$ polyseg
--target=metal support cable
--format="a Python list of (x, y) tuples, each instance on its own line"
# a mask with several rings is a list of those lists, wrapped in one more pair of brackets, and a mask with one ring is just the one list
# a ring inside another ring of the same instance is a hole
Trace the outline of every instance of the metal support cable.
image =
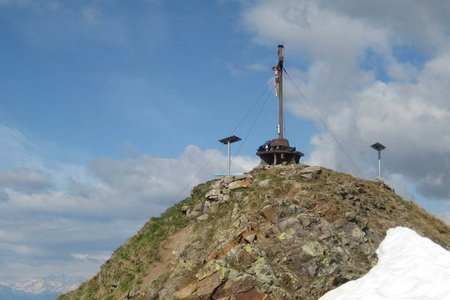
[(192, 178), (188, 184), (181, 190), (175, 198), (175, 200), (179, 199), (184, 192), (191, 186), (198, 177), (204, 170), (207, 167), (214, 157), (218, 154), (220, 150), (218, 149), (216, 149), (214, 153), (212, 155), (199, 170)]
[(247, 139), (247, 138), (251, 132), (259, 118), (265, 107), (268, 101), (270, 94), (266, 95), (265, 101), (264, 101), (253, 122), (246, 133), (236, 152), (236, 156), (237, 155), (239, 154), (242, 147)]
[[(253, 127), (260, 115), (267, 102), (268, 96), (267, 92), (270, 90), (266, 87), (264, 89), (257, 98), (252, 105), (247, 111), (243, 117), (238, 123), (236, 127), (233, 130), (230, 135), (233, 135), (239, 128), (246, 119), (261, 100), (265, 95), (266, 97), (262, 107), (258, 113), (257, 117), (251, 126), (251, 129), (247, 133), (243, 141), (248, 137), (249, 133)], [(217, 149), (213, 154), (192, 178), (188, 184), (181, 190), (175, 198), (175, 199), (179, 199), (184, 192), (189, 188), (198, 177), (206, 168), (213, 159), (221, 150)], [(236, 153), (238, 153), (241, 148), (242, 142)]]
[(233, 135), (239, 128), (242, 124), (247, 118), (253, 110), (263, 98), (267, 93), (269, 90), (266, 86), (264, 89), (257, 98), (251, 106), (247, 111), (241, 120), (239, 121), (237, 125), (232, 131), (230, 135)]
[(335, 135), (328, 126), (317, 110), (316, 110), (310, 102), (308, 98), (304, 94), (286, 70), (287, 69), (283, 69), (288, 78), (293, 84), (301, 96), (312, 112), (316, 115), (317, 119), (321, 122), (323, 126), (328, 132), (334, 140), (344, 153), (355, 169), (360, 177), (363, 177), (362, 173), (347, 151), (346, 150)]

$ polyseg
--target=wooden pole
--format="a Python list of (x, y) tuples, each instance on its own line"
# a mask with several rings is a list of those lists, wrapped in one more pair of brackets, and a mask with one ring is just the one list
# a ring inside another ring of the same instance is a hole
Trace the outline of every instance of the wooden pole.
[(282, 45), (278, 45), (278, 63), (276, 69), (277, 67), (278, 75), (278, 86), (279, 108), (279, 126), (278, 133), (279, 139), (284, 139), (284, 126), (283, 105), (283, 68), (284, 58), (283, 54), (284, 46)]

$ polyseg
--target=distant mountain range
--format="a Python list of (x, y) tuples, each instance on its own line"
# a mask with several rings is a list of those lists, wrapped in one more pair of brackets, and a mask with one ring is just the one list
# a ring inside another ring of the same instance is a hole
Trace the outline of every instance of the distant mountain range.
[(5, 300), (54, 300), (57, 296), (60, 293), (52, 292), (54, 293), (48, 292), (37, 294), (29, 293), (18, 290), (2, 284), (0, 284), (0, 299)]
[(33, 278), (23, 281), (11, 283), (0, 283), (0, 299), (5, 300), (55, 300), (59, 294), (69, 291), (78, 287), (78, 285), (85, 279), (81, 277), (60, 275), (53, 275), (40, 278)]

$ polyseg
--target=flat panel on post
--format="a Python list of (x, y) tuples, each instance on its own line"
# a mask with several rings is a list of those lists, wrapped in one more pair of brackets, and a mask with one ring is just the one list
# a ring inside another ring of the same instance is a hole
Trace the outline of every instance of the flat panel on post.
[(381, 151), (385, 149), (386, 149), (386, 147), (380, 143), (378, 142), (372, 145), (371, 144), (371, 148), (375, 149), (378, 153), (378, 179), (380, 180), (382, 179), (381, 174)]
[(219, 140), (219, 142), (225, 144), (237, 142), (241, 140), (242, 139), (234, 135), (232, 136), (230, 136), (223, 139)]
[(378, 142), (370, 146), (374, 149), (378, 151), (381, 151), (385, 149), (386, 147), (380, 143)]
[(242, 139), (234, 135), (219, 140), (220, 143), (228, 145), (227, 146), (227, 175), (230, 176), (231, 172), (231, 144), (235, 142), (237, 142), (241, 140)]

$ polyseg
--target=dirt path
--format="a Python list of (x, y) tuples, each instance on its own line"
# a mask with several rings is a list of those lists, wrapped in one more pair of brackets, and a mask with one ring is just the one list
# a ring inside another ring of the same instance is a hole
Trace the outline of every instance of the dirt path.
[(156, 279), (160, 275), (170, 270), (175, 264), (180, 255), (184, 249), (192, 240), (196, 238), (197, 234), (193, 230), (191, 225), (187, 227), (182, 229), (166, 239), (161, 245), (158, 251), (159, 256), (160, 260), (154, 263), (148, 274), (144, 280), (145, 283), (149, 283)]

